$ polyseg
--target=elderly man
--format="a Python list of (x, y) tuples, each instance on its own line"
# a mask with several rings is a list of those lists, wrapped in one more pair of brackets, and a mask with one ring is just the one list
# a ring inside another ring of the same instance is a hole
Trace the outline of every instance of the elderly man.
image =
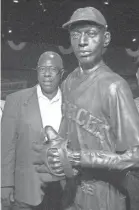
[[(109, 44), (111, 37), (107, 29), (107, 23), (103, 15), (96, 9), (92, 7), (88, 7), (78, 9), (74, 12), (69, 21), (62, 26), (68, 29), (70, 36), (71, 43), (74, 53), (77, 58), (79, 65), (67, 78), (63, 84), (63, 95), (64, 99), (63, 110), (63, 118), (59, 135), (50, 127), (47, 128), (47, 135), (49, 140), (59, 141), (61, 134), (61, 145), (50, 145), (49, 150), (46, 150), (46, 156), (43, 156), (44, 163), (50, 168), (52, 173), (63, 176), (63, 174), (70, 178), (75, 176), (77, 187), (76, 195), (73, 203), (68, 203), (70, 209), (83, 210), (126, 210), (125, 197), (120, 186), (120, 177), (125, 175), (130, 168), (139, 166), (139, 115), (133, 99), (131, 91), (126, 81), (114, 72), (104, 63), (102, 58), (104, 50)], [(65, 195), (68, 190), (66, 186)], [(75, 194), (72, 190), (70, 194)], [(119, 175), (119, 180), (117, 179)]]
[[(49, 51), (50, 52), (44, 52), (40, 57), (37, 65), (38, 83), (35, 87), (22, 90), (12, 94), (7, 97), (3, 114), (1, 129), (2, 134), (1, 138), (2, 142), (1, 144), (2, 150), (2, 178), (1, 183), (2, 187), (1, 191), (2, 203), (3, 208), (10, 207), (10, 201), (13, 201), (13, 210), (28, 209), (28, 210), (37, 209), (43, 209), (43, 207), (39, 205), (42, 201), (44, 196), (44, 191), (42, 188), (47, 187), (47, 183), (50, 182), (60, 180), (48, 174), (38, 174), (33, 163), (36, 153), (32, 150), (33, 144), (43, 145), (45, 137), (44, 134), (43, 129), (46, 125), (50, 125), (58, 132), (62, 116), (61, 109), (62, 98), (61, 95), (61, 91), (59, 87), (63, 73), (64, 68), (62, 59), (57, 53)], [(47, 188), (44, 190), (48, 193)]]

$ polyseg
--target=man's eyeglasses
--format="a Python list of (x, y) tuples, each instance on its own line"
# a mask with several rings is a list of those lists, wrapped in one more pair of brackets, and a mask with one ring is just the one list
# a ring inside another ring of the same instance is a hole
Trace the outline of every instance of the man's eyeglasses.
[(54, 76), (58, 74), (63, 70), (58, 68), (52, 67), (45, 67), (39, 66), (38, 65), (37, 70), (39, 73), (44, 74), (48, 72), (52, 75), (54, 75)]

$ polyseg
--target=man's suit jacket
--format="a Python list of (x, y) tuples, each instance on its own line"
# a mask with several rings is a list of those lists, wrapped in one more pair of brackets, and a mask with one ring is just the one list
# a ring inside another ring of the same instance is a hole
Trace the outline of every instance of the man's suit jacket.
[(35, 166), (33, 165), (33, 161), (36, 155), (37, 155), (32, 146), (33, 143), (41, 143), (44, 139), (42, 121), (40, 113), (38, 100), (37, 95), (37, 90), (36, 86), (31, 88), (22, 90), (12, 94), (8, 96), (6, 101), (1, 124), (2, 122), (1, 130), (2, 134), (1, 138), (2, 142), (2, 183), (1, 181), (3, 187), (14, 186), (15, 188), (15, 197), (18, 201), (26, 203), (34, 206), (40, 204), (43, 198), (44, 193), (41, 188), (42, 184), (52, 180), (52, 176), (46, 173), (42, 174), (38, 174), (35, 170)]

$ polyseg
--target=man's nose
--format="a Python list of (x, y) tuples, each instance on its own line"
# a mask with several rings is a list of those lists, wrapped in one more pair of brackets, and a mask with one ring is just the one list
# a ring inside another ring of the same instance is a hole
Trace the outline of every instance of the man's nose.
[(48, 69), (46, 69), (44, 73), (44, 76), (49, 77), (51, 77), (51, 71)]
[(80, 37), (79, 44), (79, 46), (83, 47), (87, 45), (88, 43), (87, 35), (84, 33), (82, 33)]

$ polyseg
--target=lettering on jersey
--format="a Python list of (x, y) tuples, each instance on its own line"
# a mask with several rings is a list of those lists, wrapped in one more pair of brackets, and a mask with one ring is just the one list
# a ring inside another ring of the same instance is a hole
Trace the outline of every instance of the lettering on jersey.
[(92, 133), (100, 131), (99, 130), (98, 123), (94, 117), (90, 114), (89, 115), (88, 119), (86, 123), (83, 127), (84, 128), (88, 131)]
[(78, 109), (75, 119), (78, 124), (82, 126), (85, 124), (86, 120), (87, 113), (88, 113), (85, 109), (81, 108), (79, 109)]
[(98, 118), (94, 117), (91, 113), (86, 110), (82, 108), (77, 107), (77, 105), (73, 104), (75, 105), (71, 104), (68, 100), (67, 102), (66, 100), (65, 105), (63, 105), (64, 109), (63, 108), (64, 114), (64, 116), (73, 121), (74, 121), (84, 129), (88, 132), (95, 136), (95, 137), (99, 138), (102, 144), (107, 143), (104, 141), (106, 138), (106, 133), (104, 132), (108, 132), (105, 130), (108, 130), (109, 126), (104, 123), (103, 121)]

